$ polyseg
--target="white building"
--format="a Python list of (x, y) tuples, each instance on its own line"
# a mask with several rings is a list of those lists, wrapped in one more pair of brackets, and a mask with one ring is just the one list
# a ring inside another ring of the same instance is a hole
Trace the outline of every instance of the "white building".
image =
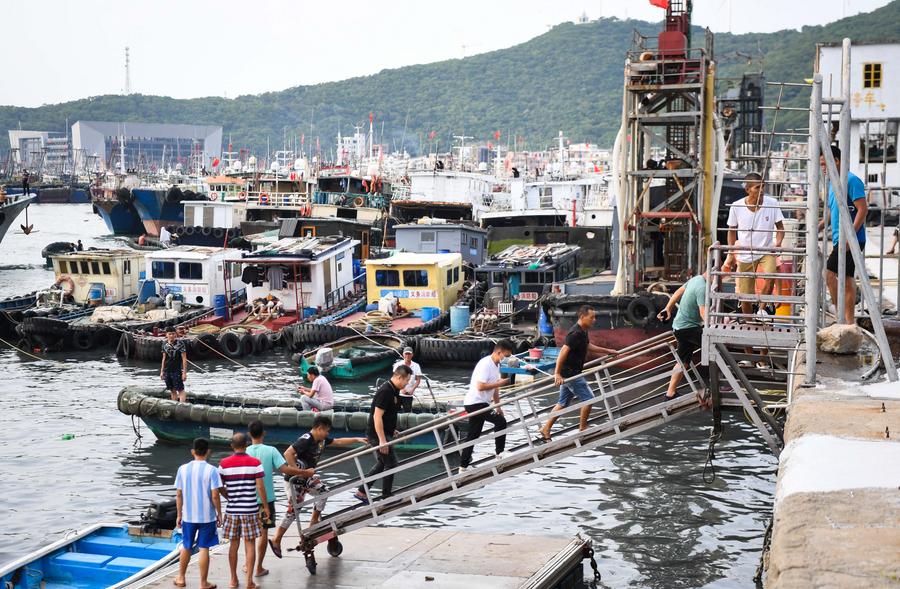
[[(881, 204), (882, 200), (880, 188), (885, 185), (890, 196), (889, 205), (900, 206), (900, 167), (897, 160), (898, 132), (900, 123), (900, 43), (852, 44), (851, 51), (851, 139), (852, 151), (849, 155), (851, 171), (866, 182), (870, 203)], [(842, 48), (840, 44), (818, 45), (816, 71), (823, 76), (824, 95), (836, 96), (840, 94), (841, 76)]]

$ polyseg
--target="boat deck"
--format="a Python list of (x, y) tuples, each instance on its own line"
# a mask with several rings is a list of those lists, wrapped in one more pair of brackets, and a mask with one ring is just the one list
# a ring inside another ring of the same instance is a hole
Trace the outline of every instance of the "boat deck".
[[(423, 324), (421, 317), (409, 315), (404, 317), (396, 318), (391, 321), (390, 330), (396, 332), (402, 330), (419, 326)], [(361, 311), (348, 315), (339, 321), (337, 325), (347, 326), (357, 321), (362, 321), (366, 316), (366, 312)]]
[[(292, 527), (282, 542), (284, 558), (280, 560), (267, 553), (264, 565), (271, 573), (256, 580), (263, 587), (329, 588), (338, 587), (468, 588), (487, 587), (500, 589), (520, 587), (531, 581), (538, 587), (571, 586), (563, 583), (567, 577), (582, 580), (582, 540), (570, 537), (479, 533), (423, 528), (366, 527), (342, 536), (343, 554), (336, 558), (328, 556), (324, 544), (317, 547), (318, 572), (316, 576), (308, 575), (302, 553), (286, 550), (297, 541), (296, 527)], [(212, 553), (209, 581), (221, 588), (229, 585), (227, 546), (218, 546)], [(137, 586), (170, 589), (174, 578), (175, 568), (170, 569)], [(198, 588), (197, 557), (191, 561), (186, 580), (188, 588)], [(242, 548), (239, 552), (238, 572), (242, 588), (245, 578), (240, 572), (244, 559)]]
[[(233, 312), (230, 319), (226, 320), (225, 318), (214, 315), (206, 317), (198, 321), (198, 324), (213, 325), (220, 328), (227, 326), (239, 325), (248, 320), (248, 313), (243, 310), (237, 312)], [(275, 319), (260, 319), (247, 321), (250, 325), (263, 325), (274, 331), (280, 331), (282, 328), (297, 322), (300, 319), (296, 313), (288, 313)]]

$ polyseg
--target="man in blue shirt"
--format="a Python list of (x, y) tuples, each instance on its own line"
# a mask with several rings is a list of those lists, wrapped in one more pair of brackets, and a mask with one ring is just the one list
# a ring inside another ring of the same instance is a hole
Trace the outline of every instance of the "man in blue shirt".
[[(839, 204), (848, 208), (860, 249), (864, 252), (866, 240), (865, 221), (868, 211), (864, 182), (852, 173), (848, 173), (847, 204), (840, 204), (830, 181), (828, 192), (828, 203), (830, 211), (831, 229), (833, 247), (826, 264), (826, 281), (833, 304), (837, 305), (838, 271), (839, 217)], [(847, 254), (844, 280), (845, 297), (843, 310), (836, 309), (836, 315), (843, 312), (843, 322), (847, 324), (855, 324), (856, 285), (854, 261), (848, 250)], [(841, 152), (837, 146), (830, 146), (836, 166), (840, 170)], [(827, 174), (825, 157), (820, 155), (820, 163), (823, 173)], [(824, 219), (818, 223), (821, 231), (824, 227)]]
[[(702, 275), (692, 277), (673, 294), (665, 308), (658, 315), (659, 321), (667, 321), (671, 318), (674, 307), (681, 301), (672, 325), (677, 344), (677, 354), (682, 363), (687, 367), (690, 363), (694, 354), (702, 345), (703, 324), (706, 312), (705, 301), (708, 275), (705, 271)], [(666, 395), (667, 400), (677, 396), (677, 388), (683, 377), (682, 369), (676, 364), (673, 370)]]
[(210, 589), (216, 586), (207, 581), (209, 569), (209, 548), (218, 545), (216, 529), (222, 518), (219, 490), (223, 485), (217, 469), (206, 462), (209, 451), (209, 441), (203, 438), (196, 438), (191, 451), (194, 460), (179, 467), (175, 480), (177, 515), (177, 525), (183, 529), (183, 545), (180, 555), (179, 572), (174, 582), (175, 587), (186, 587), (185, 574), (193, 550), (195, 546), (199, 549), (200, 589)]

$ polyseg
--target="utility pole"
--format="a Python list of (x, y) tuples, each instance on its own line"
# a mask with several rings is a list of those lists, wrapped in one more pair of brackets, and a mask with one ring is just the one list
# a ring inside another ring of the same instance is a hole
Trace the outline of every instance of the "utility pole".
[(124, 95), (131, 95), (130, 67), (129, 47), (127, 45), (125, 48), (125, 80)]

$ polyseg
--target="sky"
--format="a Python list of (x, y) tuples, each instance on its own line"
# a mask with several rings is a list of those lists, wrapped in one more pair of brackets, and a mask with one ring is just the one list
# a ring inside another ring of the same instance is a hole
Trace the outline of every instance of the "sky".
[[(0, 6), (4, 24), (4, 84), (0, 85), (1, 105), (37, 106), (99, 95), (125, 92), (125, 47), (129, 46), (131, 92), (186, 98), (217, 96), (228, 98), (373, 74), (381, 70), (462, 57), (517, 45), (543, 33), (557, 23), (576, 20), (579, 16), (631, 18), (656, 21), (665, 13), (645, 0), (455, 0), (448, 2), (429, 0), (344, 0), (328, 2), (301, 0), (5, 0)], [(885, 5), (889, 0), (694, 0), (693, 22), (717, 32), (765, 32), (823, 24)]]

